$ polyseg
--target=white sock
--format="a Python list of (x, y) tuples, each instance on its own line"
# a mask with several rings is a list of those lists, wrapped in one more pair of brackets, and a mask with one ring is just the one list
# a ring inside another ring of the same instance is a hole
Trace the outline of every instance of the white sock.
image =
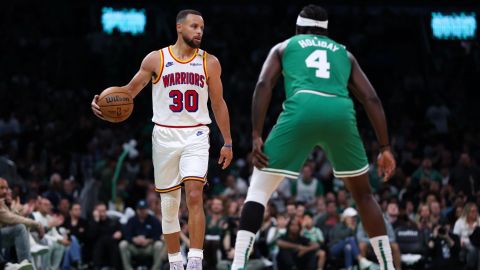
[(382, 236), (378, 236), (370, 239), (371, 244), (376, 255), (378, 261), (380, 265), (381, 270), (394, 270), (393, 259), (390, 245), (389, 241), (388, 236), (384, 235)]
[(203, 251), (202, 249), (190, 248), (188, 253), (188, 257), (189, 259), (192, 258), (198, 258), (203, 259)]
[(246, 264), (252, 250), (255, 237), (255, 234), (251, 232), (243, 230), (239, 230), (237, 234), (237, 238), (236, 238), (234, 258), (232, 265), (231, 270), (246, 269)]
[(183, 259), (181, 253), (179, 252), (175, 253), (172, 254), (168, 253), (168, 259), (170, 263), (178, 262), (182, 262), (183, 264)]

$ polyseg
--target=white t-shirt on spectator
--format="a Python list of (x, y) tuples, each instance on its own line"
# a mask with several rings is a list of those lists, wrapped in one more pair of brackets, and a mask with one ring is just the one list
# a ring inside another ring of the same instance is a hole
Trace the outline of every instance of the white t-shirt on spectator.
[(471, 243), (470, 242), (469, 236), (471, 235), (476, 227), (480, 225), (480, 218), (476, 218), (478, 219), (470, 226), (466, 223), (466, 218), (462, 217), (456, 221), (453, 230), (454, 235), (458, 235), (461, 241), (467, 244)]

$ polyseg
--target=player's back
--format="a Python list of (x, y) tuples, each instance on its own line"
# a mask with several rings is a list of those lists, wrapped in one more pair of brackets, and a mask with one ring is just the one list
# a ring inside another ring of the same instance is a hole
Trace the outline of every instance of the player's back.
[(165, 47), (159, 51), (162, 61), (162, 65), (159, 77), (153, 83), (152, 91), (153, 115), (152, 121), (157, 124), (171, 127), (205, 125), (211, 123), (208, 108), (208, 86), (207, 82), (208, 78), (206, 67), (206, 52), (198, 48), (190, 59), (183, 61), (177, 58), (173, 53), (170, 47)]
[(285, 90), (287, 99), (295, 94), (298, 90), (310, 90), (343, 97), (348, 97), (348, 91), (347, 87), (351, 69), (351, 63), (349, 59), (348, 54), (344, 46), (336, 42), (325, 36), (308, 34), (296, 35), (289, 39), (283, 53), (282, 60), (283, 72), (285, 83)]

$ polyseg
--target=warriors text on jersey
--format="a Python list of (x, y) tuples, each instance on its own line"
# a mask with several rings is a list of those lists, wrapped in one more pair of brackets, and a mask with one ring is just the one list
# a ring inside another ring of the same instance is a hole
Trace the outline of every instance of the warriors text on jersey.
[(161, 67), (159, 76), (154, 80), (152, 90), (153, 116), (152, 121), (159, 125), (178, 127), (183, 126), (190, 126), (205, 125), (211, 123), (207, 104), (208, 100), (208, 93), (206, 61), (206, 57), (207, 53), (201, 49), (197, 49), (190, 59), (183, 61), (179, 59), (174, 55), (170, 46), (164, 48), (159, 51), (161, 58)]

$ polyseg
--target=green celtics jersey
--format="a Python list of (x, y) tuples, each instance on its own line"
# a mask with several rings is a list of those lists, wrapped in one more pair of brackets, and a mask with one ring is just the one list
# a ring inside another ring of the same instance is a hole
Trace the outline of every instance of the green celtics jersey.
[(351, 69), (351, 64), (346, 50), (344, 46), (324, 36), (307, 34), (309, 35), (295, 35), (287, 41), (288, 43), (284, 50), (282, 61), (286, 95), (287, 99), (295, 94), (298, 90), (311, 90), (344, 97), (348, 97), (348, 91), (347, 87)]

